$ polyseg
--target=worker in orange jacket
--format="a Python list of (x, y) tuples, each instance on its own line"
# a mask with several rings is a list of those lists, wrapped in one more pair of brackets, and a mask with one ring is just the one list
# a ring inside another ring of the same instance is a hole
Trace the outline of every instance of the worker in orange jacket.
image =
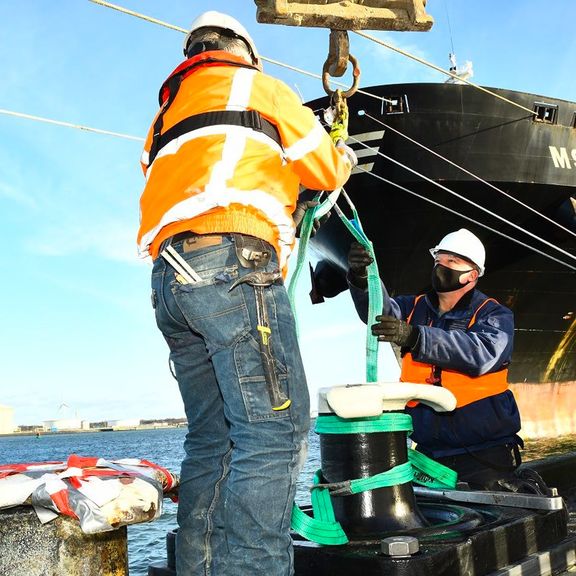
[(137, 237), (140, 254), (153, 257), (152, 296), (158, 326), (166, 339), (188, 420), (179, 498), (176, 562), (179, 576), (195, 574), (288, 576), (293, 573), (292, 545), (289, 531), (296, 481), (305, 458), (309, 419), (309, 397), (290, 306), (283, 281), (297, 226), (307, 204), (297, 205), (299, 189), (333, 190), (342, 186), (349, 177), (356, 156), (341, 140), (335, 144), (308, 107), (283, 83), (263, 73), (257, 49), (246, 29), (231, 16), (209, 11), (196, 19), (184, 42), (185, 61), (172, 72), (159, 91), (160, 108), (149, 131), (141, 161), (147, 181), (141, 199), (141, 226)]

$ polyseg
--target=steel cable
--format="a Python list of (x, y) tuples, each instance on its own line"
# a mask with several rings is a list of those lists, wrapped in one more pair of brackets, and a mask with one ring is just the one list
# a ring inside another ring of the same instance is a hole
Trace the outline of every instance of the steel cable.
[(447, 158), (415, 140), (405, 134), (382, 121), (361, 110), (365, 116), (378, 123), (402, 137), (413, 143), (453, 166), (503, 195), (516, 203), (548, 221), (562, 230), (576, 237), (576, 233), (566, 228), (559, 223), (539, 212), (535, 209), (519, 200), (510, 194), (501, 189)]
[[(389, 184), (461, 217), (535, 252), (567, 267), (576, 271), (576, 267), (543, 252), (529, 245), (487, 225), (477, 221), (450, 208), (382, 177), (358, 166), (356, 169), (371, 175)], [(521, 231), (570, 257), (576, 260), (576, 257), (528, 231), (468, 199), (455, 192), (426, 176), (390, 157), (378, 151), (377, 150), (376, 154), (388, 160), (462, 200)], [(351, 136), (350, 139), (369, 149), (373, 150), (370, 146)]]
[[(576, 256), (569, 253), (513, 223), (479, 205), (386, 155), (377, 150), (377, 154), (483, 211), (525, 233), (552, 248), (576, 260)], [(573, 270), (576, 268), (537, 249), (473, 219), (463, 215), (443, 205), (369, 171), (359, 168), (357, 169), (381, 180), (472, 222), (555, 261)], [(359, 31), (353, 31), (358, 35), (364, 37), (445, 74), (463, 81), (468, 84), (493, 96), (527, 111), (532, 115), (533, 111), (473, 83), (462, 79), (451, 73), (426, 61), (408, 53), (381, 40)], [(144, 138), (41, 117), (8, 110), (0, 109), (0, 113), (39, 121), (138, 141), (144, 141)], [(574, 233), (508, 194), (451, 161), (382, 122), (367, 114), (368, 117), (392, 130), (491, 187), (568, 232), (576, 236)], [(145, 15), (102, 0), (88, 0), (94, 3), (110, 8), (183, 33), (187, 33), (186, 29)], [(320, 80), (321, 76), (293, 66), (262, 56), (265, 61)], [(359, 89), (358, 93), (386, 102), (390, 100)], [(351, 139), (368, 149), (372, 148), (351, 136)], [(346, 86), (338, 82), (333, 82), (341, 86)]]

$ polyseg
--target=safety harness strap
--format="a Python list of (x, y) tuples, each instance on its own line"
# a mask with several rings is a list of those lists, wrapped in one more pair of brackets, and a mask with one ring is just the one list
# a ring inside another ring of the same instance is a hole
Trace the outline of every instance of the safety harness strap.
[(159, 151), (171, 141), (191, 131), (210, 126), (222, 125), (227, 126), (242, 126), (262, 133), (272, 139), (278, 146), (282, 147), (281, 137), (276, 126), (266, 119), (258, 112), (254, 110), (241, 111), (231, 110), (223, 110), (221, 111), (212, 111), (190, 116), (179, 122), (162, 134), (158, 133), (158, 137), (154, 133), (155, 138), (150, 151), (150, 157), (149, 162), (152, 163)]
[(192, 58), (192, 62), (189, 64), (184, 63), (174, 71), (168, 79), (163, 84), (159, 92), (159, 103), (161, 107), (154, 124), (153, 129), (153, 137), (149, 153), (149, 165), (151, 165), (158, 152), (163, 145), (160, 141), (164, 115), (174, 101), (177, 95), (183, 80), (196, 69), (203, 66), (216, 65), (230, 66), (242, 68), (256, 69), (255, 66), (242, 62), (226, 59), (206, 57), (200, 59)]

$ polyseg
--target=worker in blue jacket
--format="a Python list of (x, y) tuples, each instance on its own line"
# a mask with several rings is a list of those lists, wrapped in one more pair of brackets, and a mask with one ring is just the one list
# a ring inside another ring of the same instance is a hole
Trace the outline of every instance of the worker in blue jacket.
[[(519, 447), (523, 446), (522, 439), (518, 436), (521, 426), (520, 416), (515, 399), (507, 384), (507, 370), (513, 350), (514, 323), (512, 311), (476, 289), (479, 278), (484, 274), (485, 250), (481, 241), (467, 229), (461, 229), (447, 235), (430, 251), (434, 261), (431, 280), (433, 290), (425, 294), (390, 298), (385, 288), (383, 310), (372, 330), (379, 340), (393, 343), (401, 347), (402, 363), (400, 381), (442, 386), (454, 393), (458, 405), (453, 412), (438, 413), (426, 405), (411, 401), (406, 408), (413, 420), (412, 440), (417, 443), (417, 450), (458, 472), (459, 480), (476, 489), (542, 492), (546, 488), (534, 484), (533, 478), (521, 479), (515, 471), (520, 463)], [(366, 268), (372, 260), (368, 252), (357, 242), (350, 248), (348, 282), (359, 316), (366, 322), (368, 309), (367, 276)]]

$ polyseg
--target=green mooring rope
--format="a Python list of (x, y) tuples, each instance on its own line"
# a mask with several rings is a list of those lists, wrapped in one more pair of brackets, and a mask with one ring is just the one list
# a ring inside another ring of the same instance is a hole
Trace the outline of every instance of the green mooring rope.
[[(354, 495), (365, 491), (402, 484), (411, 481), (432, 488), (455, 488), (458, 475), (452, 470), (436, 462), (411, 448), (408, 452), (408, 462), (394, 467), (389, 470), (367, 478), (354, 479), (334, 484), (323, 484), (321, 469), (316, 472), (311, 496), (313, 516), (309, 516), (294, 504), (292, 515), (292, 529), (308, 540), (327, 545), (340, 545), (348, 542), (346, 535), (335, 518), (330, 495), (332, 490), (338, 496)], [(387, 413), (376, 417), (345, 419), (335, 415), (319, 416), (316, 423), (315, 432), (322, 434), (349, 434), (412, 431), (412, 420), (409, 415), (400, 413)]]
[[(381, 313), (383, 305), (383, 296), (379, 273), (373, 246), (364, 233), (356, 208), (352, 208), (353, 218), (350, 222), (339, 208), (336, 211), (345, 226), (353, 236), (369, 253), (373, 261), (367, 268), (368, 278), (367, 277), (369, 301), (368, 319), (366, 333), (366, 382), (378, 382), (378, 341), (371, 331), (371, 325), (375, 323), (375, 316)], [(302, 223), (296, 265), (288, 287), (288, 295), (296, 322), (297, 331), (298, 333), (298, 325), (295, 302), (295, 292), (305, 260), (310, 237), (313, 227), (313, 223), (317, 213), (323, 211), (327, 201), (314, 208), (307, 210)], [(319, 198), (318, 194), (315, 199)]]
[[(300, 239), (298, 248), (296, 265), (288, 286), (288, 295), (295, 321), (297, 334), (298, 336), (299, 330), (295, 300), (296, 287), (300, 277), (301, 272), (303, 268), (307, 252), (309, 241), (313, 227), (313, 223), (316, 216), (316, 212), (323, 206), (321, 205), (314, 208), (308, 209), (304, 216), (300, 232)], [(318, 199), (319, 195), (316, 195), (315, 199)]]
[[(408, 461), (389, 470), (367, 478), (352, 479), (335, 485), (323, 484), (321, 469), (316, 472), (311, 492), (312, 516), (308, 515), (295, 504), (292, 511), (291, 526), (294, 531), (310, 541), (326, 545), (339, 545), (348, 543), (348, 538), (334, 514), (331, 498), (331, 491), (339, 495), (351, 495), (384, 487), (388, 487), (412, 481), (433, 488), (452, 488), (456, 486), (457, 476), (455, 472), (414, 450), (408, 450)], [(383, 294), (373, 246), (364, 233), (357, 211), (352, 206), (353, 218), (349, 220), (336, 205), (336, 210), (343, 223), (352, 235), (369, 253), (373, 261), (368, 267), (368, 282), (369, 304), (366, 338), (366, 382), (378, 382), (378, 339), (370, 332), (376, 316), (381, 313), (383, 305)], [(315, 431), (320, 434), (349, 434), (395, 432), (403, 431), (408, 433), (412, 432), (412, 419), (408, 414), (396, 413), (387, 413), (375, 417), (344, 419), (334, 415), (318, 416)], [(295, 290), (305, 261), (307, 249), (316, 214), (326, 208), (327, 202), (307, 211), (302, 223), (296, 266), (288, 288), (288, 294), (298, 329), (295, 301)]]

